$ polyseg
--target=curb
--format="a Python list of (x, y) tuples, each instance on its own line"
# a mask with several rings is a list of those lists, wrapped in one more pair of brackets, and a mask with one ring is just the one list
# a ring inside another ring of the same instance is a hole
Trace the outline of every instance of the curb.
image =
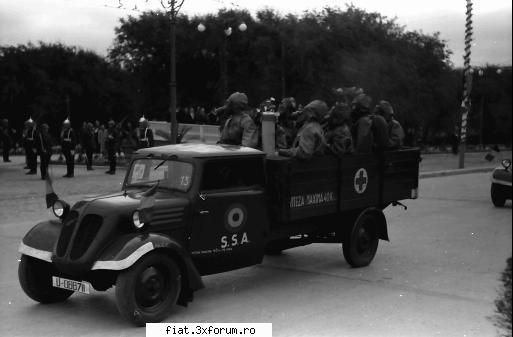
[(461, 169), (448, 170), (434, 171), (426, 172), (422, 172), (418, 175), (420, 179), (446, 176), (459, 175), (465, 174), (478, 173), (491, 172), (497, 166), (492, 166), (494, 167), (485, 167)]

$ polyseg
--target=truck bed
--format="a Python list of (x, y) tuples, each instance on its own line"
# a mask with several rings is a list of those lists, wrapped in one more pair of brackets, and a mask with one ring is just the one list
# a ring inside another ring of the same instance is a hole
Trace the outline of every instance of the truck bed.
[(273, 156), (267, 157), (266, 164), (270, 219), (272, 227), (281, 226), (295, 222), (302, 223), (306, 220), (369, 207), (378, 207), (383, 208), (395, 201), (417, 198), (420, 154), (419, 149), (402, 149), (380, 153), (371, 153), (347, 155), (340, 158), (328, 155), (315, 158), (309, 161), (302, 161), (285, 157)]

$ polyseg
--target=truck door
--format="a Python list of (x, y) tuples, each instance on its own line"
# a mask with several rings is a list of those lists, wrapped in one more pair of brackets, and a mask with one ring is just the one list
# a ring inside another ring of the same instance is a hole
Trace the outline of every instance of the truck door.
[(263, 157), (240, 158), (209, 159), (204, 162), (199, 198), (194, 210), (195, 218), (191, 232), (190, 247), (192, 257), (201, 274), (210, 274), (226, 271), (260, 263), (264, 255), (265, 235), (268, 230), (268, 221), (264, 188), (265, 180), (263, 162)]

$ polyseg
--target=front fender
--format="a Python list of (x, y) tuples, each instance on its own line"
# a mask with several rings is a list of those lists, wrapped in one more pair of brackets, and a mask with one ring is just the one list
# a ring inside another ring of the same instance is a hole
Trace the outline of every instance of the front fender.
[(54, 246), (57, 241), (63, 225), (61, 221), (57, 220), (52, 220), (39, 223), (32, 228), (23, 238), (18, 250), (22, 254), (52, 263), (52, 254)]
[(503, 168), (497, 168), (493, 171), (491, 179), (492, 183), (498, 184), (506, 186), (512, 186), (512, 174), (510, 171), (506, 170)]
[(92, 270), (113, 270), (117, 271), (127, 269), (138, 261), (141, 257), (150, 252), (158, 249), (168, 253), (177, 259), (179, 263), (186, 273), (189, 286), (193, 291), (204, 287), (201, 277), (194, 264), (188, 252), (184, 249), (182, 245), (175, 240), (163, 234), (141, 234), (143, 235), (121, 237), (111, 244), (109, 246), (92, 266)]

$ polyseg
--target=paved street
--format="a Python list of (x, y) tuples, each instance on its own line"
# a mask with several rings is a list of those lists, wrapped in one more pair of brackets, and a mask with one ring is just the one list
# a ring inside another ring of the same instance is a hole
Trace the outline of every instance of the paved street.
[[(494, 311), (493, 303), (500, 285), (498, 279), (512, 250), (511, 201), (502, 210), (492, 206), (489, 195), (490, 183), (489, 172), (444, 177), (421, 179), (419, 200), (406, 201), (407, 211), (399, 207), (386, 209), (391, 242), (381, 242), (376, 258), (370, 266), (362, 269), (352, 269), (343, 259), (340, 245), (318, 244), (290, 250), (279, 256), (267, 257), (261, 265), (227, 273), (204, 277), (206, 288), (196, 293), (194, 302), (187, 308), (178, 307), (167, 321), (182, 322), (272, 322), (275, 336), (497, 336), (496, 330), (490, 318)], [(23, 235), (38, 221), (53, 217), (44, 207), (44, 183), (36, 176), (23, 176), (20, 161), (0, 167), (1, 186), (0, 193), (0, 336), (144, 336), (144, 329), (133, 328), (117, 314), (113, 288), (105, 293), (95, 292), (90, 295), (75, 294), (67, 302), (53, 305), (38, 305), (22, 292), (17, 280), (18, 245)], [(114, 176), (104, 175), (105, 167), (88, 173), (83, 167), (78, 167), (75, 179), (61, 179), (65, 166), (53, 166), (54, 188), (62, 199), (74, 202), (89, 194), (95, 194), (119, 189), (125, 171), (121, 170)]]

